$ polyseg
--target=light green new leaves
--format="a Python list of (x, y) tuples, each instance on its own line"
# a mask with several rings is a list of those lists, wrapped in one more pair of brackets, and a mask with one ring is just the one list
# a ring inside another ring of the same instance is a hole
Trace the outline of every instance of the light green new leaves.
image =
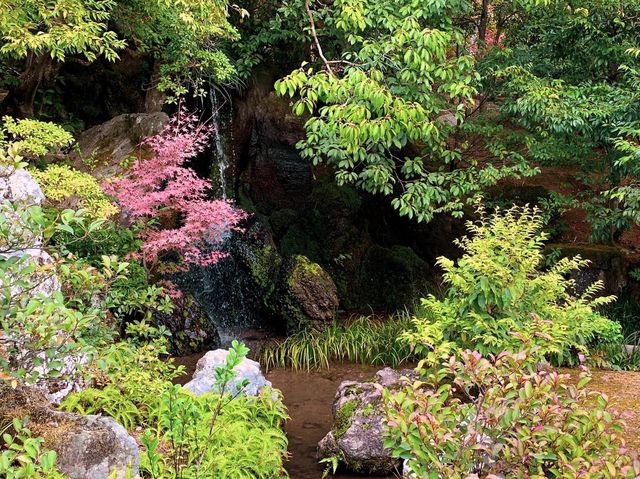
[(2, 38), (0, 45), (0, 55), (19, 59), (27, 57), (31, 53), (38, 55), (48, 55), (57, 60), (64, 61), (68, 55), (81, 55), (91, 62), (101, 55), (110, 61), (118, 59), (117, 51), (124, 48), (125, 42), (117, 38), (115, 32), (106, 29), (110, 14), (116, 3), (112, 0), (58, 0), (54, 1), (32, 0), (0, 0), (0, 34)]
[(339, 45), (343, 55), (320, 70), (304, 65), (276, 83), (275, 87), (278, 94), (297, 98), (292, 108), (297, 115), (312, 114), (305, 126), (306, 138), (297, 144), (301, 154), (316, 164), (323, 162), (334, 167), (338, 184), (353, 184), (370, 193), (392, 196), (392, 205), (400, 214), (423, 221), (430, 221), (435, 214), (447, 212), (460, 216), (464, 205), (476, 194), (504, 177), (526, 173), (523, 162), (504, 157), (498, 166), (463, 160), (464, 146), (450, 142), (451, 136), (464, 128), (465, 115), (474, 103), (479, 77), (475, 71), (473, 58), (465, 53), (462, 32), (452, 25), (453, 15), (465, 12), (468, 7), (466, 2), (363, 1), (341, 0), (318, 13), (327, 26), (323, 32)]

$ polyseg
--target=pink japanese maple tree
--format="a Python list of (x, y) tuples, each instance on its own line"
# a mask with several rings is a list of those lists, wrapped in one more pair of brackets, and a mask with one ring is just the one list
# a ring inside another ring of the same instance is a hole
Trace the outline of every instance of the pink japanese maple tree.
[[(122, 208), (136, 219), (147, 220), (141, 234), (142, 244), (140, 256), (148, 269), (155, 264), (162, 253), (177, 252), (186, 263), (204, 265), (212, 264), (218, 261), (224, 254), (210, 247), (221, 242), (226, 232), (239, 229), (239, 223), (247, 217), (247, 213), (235, 207), (230, 201), (209, 198), (210, 183), (185, 164), (206, 148), (213, 127), (200, 122), (196, 115), (181, 109), (160, 133), (144, 140), (141, 144), (151, 150), (152, 156), (148, 159), (140, 159), (131, 168), (125, 177), (107, 182), (104, 186), (106, 192), (116, 198)], [(151, 221), (167, 214), (177, 219), (173, 228), (158, 227), (159, 221)]]

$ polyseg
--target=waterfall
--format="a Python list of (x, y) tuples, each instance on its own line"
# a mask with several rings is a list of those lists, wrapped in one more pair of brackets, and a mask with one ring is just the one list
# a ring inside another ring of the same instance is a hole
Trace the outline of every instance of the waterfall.
[[(269, 329), (269, 316), (264, 300), (269, 293), (268, 289), (276, 280), (279, 263), (272, 258), (276, 251), (269, 234), (255, 217), (247, 222), (243, 231), (230, 231), (225, 234), (221, 243), (211, 247), (226, 254), (217, 264), (206, 266), (192, 266), (188, 271), (174, 275), (173, 279), (183, 292), (191, 294), (216, 327), (223, 346), (228, 346), (232, 340), (241, 337), (244, 331)], [(232, 118), (231, 99), (210, 85), (208, 105), (203, 98), (202, 109), (211, 115), (209, 120), (213, 127), (209, 150), (208, 169), (216, 198), (227, 199), (234, 194), (228, 189), (229, 168), (233, 165), (231, 132)]]
[(211, 84), (210, 88), (209, 97), (212, 115), (211, 120), (213, 126), (212, 141), (212, 151), (211, 174), (212, 180), (217, 181), (219, 188), (219, 192), (222, 199), (228, 199), (227, 180), (227, 170), (230, 164), (227, 141), (232, 142), (232, 138), (225, 138), (224, 132), (231, 132), (232, 111), (230, 103), (232, 99), (223, 97)]
[(227, 232), (221, 244), (214, 247), (227, 255), (217, 263), (209, 266), (193, 266), (186, 272), (177, 274), (173, 278), (182, 291), (190, 293), (215, 326), (221, 339), (223, 346), (227, 346), (232, 340), (241, 337), (242, 333), (248, 330), (259, 331), (271, 330), (279, 326), (272, 323), (265, 299), (270, 295), (269, 289), (276, 283), (279, 265), (278, 257), (269, 235), (257, 219), (249, 219), (244, 231)]

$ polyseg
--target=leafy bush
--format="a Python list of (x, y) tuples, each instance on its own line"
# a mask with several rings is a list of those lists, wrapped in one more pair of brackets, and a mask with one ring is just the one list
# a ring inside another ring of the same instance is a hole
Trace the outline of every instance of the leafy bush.
[(53, 123), (27, 119), (23, 119), (17, 120), (8, 116), (4, 116), (0, 128), (0, 147), (11, 146), (15, 152), (30, 156), (42, 156), (57, 148), (68, 146), (72, 143), (73, 139), (72, 135), (59, 126)]
[[(177, 264), (191, 264), (210, 265), (218, 261), (223, 255), (220, 251), (212, 250), (212, 246), (221, 243), (226, 232), (239, 229), (238, 224), (247, 217), (246, 213), (236, 208), (228, 200), (210, 200), (208, 194), (210, 182), (198, 177), (195, 171), (187, 166), (188, 162), (207, 147), (212, 127), (201, 124), (197, 116), (180, 109), (160, 133), (144, 140), (143, 144), (151, 149), (153, 157), (136, 162), (129, 170), (126, 177), (107, 181), (104, 186), (106, 191), (117, 199), (122, 208), (144, 225), (140, 232), (142, 244), (139, 256), (148, 271), (152, 271), (168, 254), (178, 254), (180, 259)], [(164, 219), (168, 227), (161, 227)]]
[(101, 189), (97, 180), (91, 175), (71, 168), (65, 165), (49, 165), (44, 171), (32, 170), (31, 173), (41, 187), (46, 198), (56, 206), (71, 207), (86, 210), (86, 216), (95, 219), (106, 219), (116, 214), (118, 209)]
[(261, 353), (261, 362), (268, 367), (291, 367), (296, 369), (329, 368), (331, 361), (355, 361), (368, 364), (386, 364), (394, 367), (406, 360), (413, 358), (410, 346), (400, 339), (403, 332), (411, 328), (411, 322), (408, 314), (398, 314), (388, 320), (369, 317), (361, 317), (348, 324), (334, 323), (323, 331), (308, 329), (299, 332), (274, 345), (268, 345)]
[(480, 220), (476, 223), (468, 222), (468, 230), (474, 235), (455, 242), (465, 253), (456, 261), (441, 257), (437, 263), (444, 270), (443, 279), (448, 288), (444, 300), (431, 296), (422, 301), (426, 313), (414, 319), (414, 329), (403, 336), (418, 349), (418, 353), (434, 364), (440, 356), (454, 349), (474, 349), (484, 354), (518, 350), (521, 337), (526, 337), (539, 347), (539, 352), (560, 364), (577, 364), (579, 353), (586, 353), (591, 349), (605, 355), (593, 358), (604, 362), (609, 359), (602, 351), (618, 348), (622, 341), (620, 325), (600, 315), (596, 308), (612, 301), (613, 297), (593, 297), (602, 286), (601, 282), (594, 283), (583, 294), (575, 295), (575, 282), (567, 276), (589, 263), (579, 257), (560, 259), (547, 270), (538, 269), (544, 264), (543, 244), (547, 236), (542, 232), (543, 222), (537, 209), (514, 207), (505, 211), (499, 211), (487, 217), (483, 209), (479, 209)]
[(273, 479), (286, 476), (282, 465), (287, 449), (287, 439), (280, 425), (288, 418), (278, 390), (264, 389), (256, 398), (229, 391), (227, 386), (236, 374), (233, 370), (244, 358), (249, 350), (235, 341), (224, 365), (215, 370), (215, 379), (219, 391), (197, 396), (171, 381), (184, 371), (160, 357), (166, 353), (164, 340), (154, 335), (159, 331), (142, 326), (138, 327), (140, 342), (134, 339), (112, 346), (99, 363), (94, 375), (98, 382), (97, 387), (70, 395), (62, 404), (62, 408), (84, 414), (109, 414), (129, 429), (142, 428), (141, 442), (145, 448), (141, 456), (142, 478), (162, 479), (195, 478)]
[(116, 343), (108, 346), (94, 366), (92, 373), (97, 386), (69, 395), (61, 405), (64, 409), (82, 414), (105, 414), (111, 416), (128, 429), (148, 425), (150, 410), (174, 378), (183, 373), (183, 368), (176, 368), (171, 360), (161, 359), (161, 355), (167, 355), (166, 340), (156, 337), (154, 340), (142, 343), (129, 340)]
[(622, 436), (623, 425), (608, 409), (608, 398), (602, 394), (585, 390), (590, 376), (585, 372), (574, 386), (569, 376), (553, 371), (536, 372), (535, 365), (538, 355), (522, 352), (483, 357), (479, 352), (464, 351), (459, 359), (453, 356), (437, 371), (395, 393), (384, 391), (385, 411), (389, 426), (386, 443), (396, 457), (406, 459), (410, 469), (420, 478), (534, 478), (632, 478), (640, 474), (640, 463), (627, 454)]
[(42, 447), (43, 439), (32, 437), (31, 431), (27, 428), (28, 418), (21, 420), (16, 417), (7, 429), (12, 429), (12, 433), (4, 432), (3, 436), (4, 446), (0, 458), (0, 474), (7, 479), (63, 479), (67, 477), (57, 471), (56, 466), (57, 455), (55, 451), (47, 450)]

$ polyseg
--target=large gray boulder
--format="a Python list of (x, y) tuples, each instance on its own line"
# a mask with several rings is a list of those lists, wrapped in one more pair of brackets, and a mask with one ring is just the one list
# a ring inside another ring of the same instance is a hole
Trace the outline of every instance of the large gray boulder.
[[(183, 386), (197, 395), (213, 391), (219, 392), (219, 387), (215, 382), (215, 370), (225, 364), (229, 351), (224, 349), (219, 349), (207, 352), (198, 362), (191, 381)], [(257, 396), (264, 387), (271, 387), (271, 382), (267, 381), (260, 369), (260, 364), (255, 361), (245, 358), (239, 365), (234, 368), (236, 374), (232, 381), (228, 384), (225, 392), (233, 394), (241, 393), (251, 396)], [(242, 386), (246, 380), (248, 384)]]
[(318, 459), (333, 457), (340, 457), (340, 466), (349, 471), (360, 474), (383, 475), (397, 473), (403, 468), (401, 462), (391, 456), (391, 451), (384, 447), (383, 440), (385, 425), (381, 390), (379, 386), (391, 389), (401, 386), (403, 376), (414, 376), (411, 370), (396, 371), (390, 368), (385, 368), (377, 373), (373, 381), (367, 382), (343, 381), (339, 387), (333, 405), (334, 427), (318, 444)]
[(169, 121), (169, 117), (163, 112), (153, 113), (135, 113), (119, 115), (104, 123), (93, 127), (81, 133), (78, 138), (79, 155), (77, 155), (76, 167), (86, 170), (85, 161), (90, 158), (92, 165), (92, 174), (100, 178), (106, 178), (123, 170), (122, 165), (123, 161), (132, 156), (144, 155), (144, 149), (139, 148), (141, 141), (160, 132)]
[(114, 471), (116, 479), (124, 479), (137, 476), (139, 469), (139, 452), (135, 439), (129, 435), (125, 429), (111, 418), (104, 416), (86, 416), (54, 410), (39, 391), (24, 387), (12, 388), (8, 384), (0, 382), (0, 425), (10, 424), (13, 418), (30, 417), (28, 426), (33, 434), (44, 438), (44, 447), (56, 451), (59, 471), (73, 479), (112, 479)]
[(31, 175), (25, 169), (17, 169), (5, 166), (0, 166), (0, 200), (19, 201), (27, 205), (42, 204), (45, 198), (43, 193), (39, 185)]

